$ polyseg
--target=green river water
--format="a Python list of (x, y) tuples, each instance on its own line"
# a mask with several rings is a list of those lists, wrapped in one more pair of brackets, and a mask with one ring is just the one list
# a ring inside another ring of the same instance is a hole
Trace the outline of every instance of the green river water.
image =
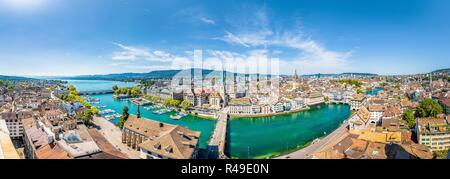
[[(228, 135), (228, 151), (233, 158), (263, 158), (272, 157), (301, 148), (308, 144), (313, 140), (317, 138), (322, 137), (339, 127), (339, 125), (351, 115), (350, 106), (342, 104), (324, 104), (312, 108), (309, 110), (290, 114), (267, 117), (247, 118), (236, 118), (231, 120)], [(195, 130), (201, 131), (200, 142), (200, 147), (205, 148), (214, 129), (216, 121), (192, 116), (186, 117), (180, 120), (173, 120), (169, 117), (170, 113), (160, 115), (151, 113), (152, 111), (141, 108), (141, 115), (146, 118), (159, 121), (183, 126)], [(136, 114), (137, 110), (137, 106), (130, 102), (112, 99), (112, 94), (105, 94), (92, 96), (101, 100), (100, 104), (95, 105), (105, 105), (121, 114), (124, 106), (128, 106), (130, 114)], [(69, 83), (77, 87), (77, 80)], [(86, 82), (83, 82), (83, 88), (86, 88)], [(117, 123), (117, 118), (110, 122)], [(90, 82), (95, 86), (95, 81)], [(118, 83), (114, 82), (111, 86)]]

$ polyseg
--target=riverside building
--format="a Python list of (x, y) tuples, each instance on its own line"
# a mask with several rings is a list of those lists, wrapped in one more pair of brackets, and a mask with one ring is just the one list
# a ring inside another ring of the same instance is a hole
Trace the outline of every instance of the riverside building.
[(432, 151), (449, 150), (450, 148), (450, 130), (449, 119), (437, 118), (420, 118), (416, 120), (416, 128), (415, 128), (417, 135), (417, 139), (419, 143), (428, 146)]
[(191, 130), (187, 128), (155, 121), (145, 118), (141, 118), (139, 112), (136, 116), (130, 115), (123, 128), (122, 133), (122, 143), (136, 150), (140, 151), (140, 158), (145, 159), (194, 159), (198, 157), (198, 141), (199, 143), (200, 132)]

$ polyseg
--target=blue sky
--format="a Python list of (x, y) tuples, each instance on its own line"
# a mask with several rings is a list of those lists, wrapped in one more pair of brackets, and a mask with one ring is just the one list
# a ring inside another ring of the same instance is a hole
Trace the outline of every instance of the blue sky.
[(252, 64), (265, 64), (268, 60), (278, 62), (279, 73), (292, 74), (296, 68), (300, 74), (315, 73), (366, 72), (382, 74), (406, 74), (427, 72), (437, 69), (450, 67), (450, 1), (446, 0), (375, 0), (318, 0), (314, 1), (262, 0), (247, 1), (185, 0), (54, 0), (0, 0), (0, 75), (65, 75), (98, 74), (129, 72), (144, 72), (163, 69), (186, 68), (192, 65), (194, 50), (202, 50), (203, 67), (216, 69), (224, 58), (237, 67), (239, 71)]

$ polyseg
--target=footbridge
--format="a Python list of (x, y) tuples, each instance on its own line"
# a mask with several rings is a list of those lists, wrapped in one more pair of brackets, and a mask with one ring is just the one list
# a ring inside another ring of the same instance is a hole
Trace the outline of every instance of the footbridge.
[(226, 110), (224, 110), (219, 113), (215, 128), (212, 135), (207, 148), (208, 155), (207, 157), (211, 159), (228, 159), (229, 157), (225, 154), (226, 148), (228, 125), (229, 117)]

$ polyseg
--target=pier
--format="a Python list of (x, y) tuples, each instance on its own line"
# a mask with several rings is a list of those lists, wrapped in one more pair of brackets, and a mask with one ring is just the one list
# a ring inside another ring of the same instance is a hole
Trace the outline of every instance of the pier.
[(208, 153), (207, 157), (211, 159), (228, 159), (229, 157), (225, 154), (226, 148), (226, 142), (228, 126), (229, 117), (226, 111), (221, 111), (218, 116), (218, 117), (215, 129), (212, 135), (207, 148), (208, 152)]
[(99, 90), (97, 91), (83, 91), (79, 92), (79, 95), (91, 95), (106, 94), (110, 94), (114, 93), (113, 90)]

